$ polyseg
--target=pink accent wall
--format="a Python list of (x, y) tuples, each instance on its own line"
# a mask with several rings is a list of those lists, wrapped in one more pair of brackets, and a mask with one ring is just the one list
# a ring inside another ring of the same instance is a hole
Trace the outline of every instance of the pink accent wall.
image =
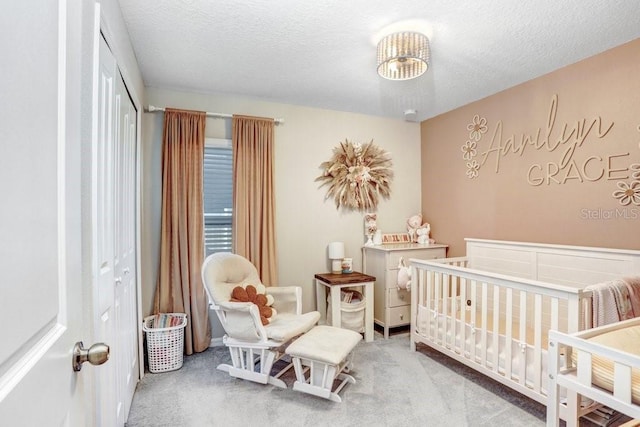
[[(436, 117), (421, 123), (421, 146), (422, 212), (425, 220), (431, 224), (432, 238), (450, 245), (449, 256), (464, 255), (464, 237), (635, 249), (640, 248), (640, 38), (624, 45)], [(475, 115), (481, 129), (471, 136)], [(462, 148), (467, 145), (467, 159)]]

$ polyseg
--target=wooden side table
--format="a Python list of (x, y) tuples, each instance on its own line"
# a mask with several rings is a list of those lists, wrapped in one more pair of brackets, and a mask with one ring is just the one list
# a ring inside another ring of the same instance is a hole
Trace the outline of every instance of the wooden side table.
[(374, 331), (373, 327), (374, 285), (376, 277), (357, 272), (341, 274), (325, 273), (315, 275), (316, 285), (317, 309), (321, 315), (321, 321), (326, 322), (327, 316), (326, 289), (330, 289), (332, 323), (335, 325), (341, 325), (341, 301), (340, 294), (342, 288), (358, 286), (364, 288), (365, 308), (365, 330), (364, 337), (366, 342), (373, 342)]

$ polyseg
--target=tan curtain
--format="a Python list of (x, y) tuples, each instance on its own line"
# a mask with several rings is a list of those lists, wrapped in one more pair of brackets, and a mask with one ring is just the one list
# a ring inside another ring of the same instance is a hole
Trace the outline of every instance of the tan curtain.
[(263, 283), (268, 286), (277, 285), (277, 274), (275, 228), (275, 216), (273, 180), (274, 119), (238, 116), (234, 115), (232, 121), (232, 139), (234, 156), (233, 169), (234, 176), (233, 203), (233, 244), (234, 252), (250, 260), (256, 267)]
[(188, 322), (185, 332), (185, 353), (202, 352), (210, 346), (211, 330), (208, 315), (208, 304), (201, 276), (201, 268), (204, 256), (203, 213), (203, 170), (205, 113), (167, 109), (165, 113), (163, 134), (161, 247), (159, 273), (155, 296), (154, 307), (155, 312), (179, 312), (188, 314)]

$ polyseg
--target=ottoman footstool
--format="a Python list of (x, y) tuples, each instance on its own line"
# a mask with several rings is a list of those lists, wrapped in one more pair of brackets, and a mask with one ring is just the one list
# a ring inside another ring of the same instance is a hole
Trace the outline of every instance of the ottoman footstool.
[[(288, 346), (285, 352), (291, 356), (297, 378), (292, 389), (328, 399), (338, 403), (342, 401), (338, 394), (347, 382), (355, 384), (355, 379), (350, 375), (346, 374), (352, 366), (353, 350), (362, 338), (360, 334), (354, 331), (335, 327), (322, 325), (315, 327)], [(333, 384), (335, 379), (343, 380), (332, 392)], [(309, 367), (309, 378), (306, 377), (303, 365)]]

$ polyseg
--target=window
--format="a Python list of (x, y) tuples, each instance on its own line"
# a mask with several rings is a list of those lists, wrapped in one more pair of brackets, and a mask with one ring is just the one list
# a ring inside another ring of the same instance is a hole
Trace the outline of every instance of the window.
[(231, 252), (232, 248), (232, 192), (233, 188), (232, 169), (232, 151), (231, 140), (206, 138), (205, 140), (203, 182), (204, 228), (205, 256), (218, 252)]

